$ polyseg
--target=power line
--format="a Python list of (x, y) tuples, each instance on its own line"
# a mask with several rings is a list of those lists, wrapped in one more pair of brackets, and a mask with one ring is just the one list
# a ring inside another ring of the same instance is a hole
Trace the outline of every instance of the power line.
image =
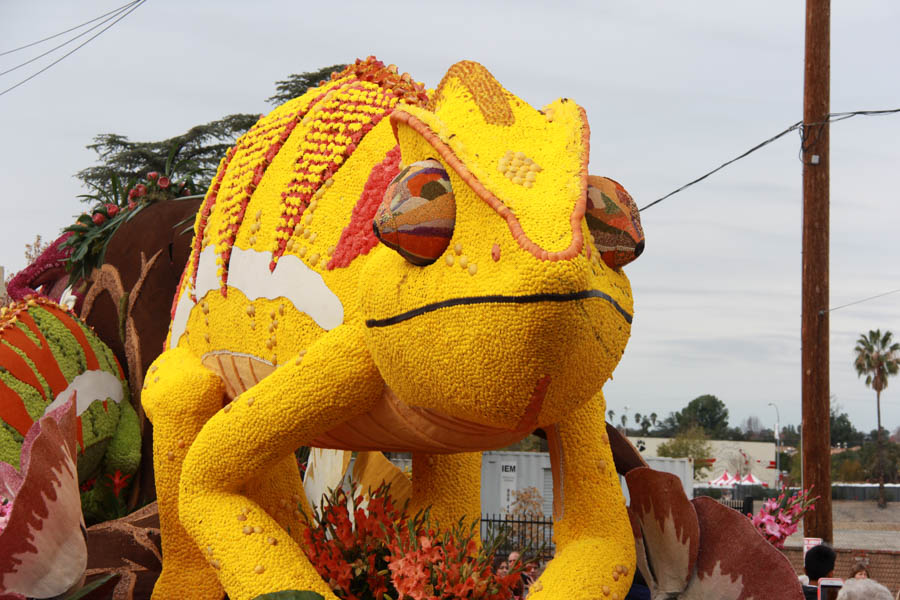
[(114, 10), (76, 26), (61, 32), (22, 46), (5, 51), (0, 52), (0, 56), (2, 56), (28, 48), (73, 31), (99, 20), (112, 14), (117, 13), (128, 7), (141, 1), (142, 0), (135, 0)]
[(827, 311), (823, 310), (819, 311), (820, 314), (823, 314), (827, 312), (831, 312), (840, 309), (872, 300), (900, 292), (900, 289), (896, 289), (866, 298), (852, 302), (839, 306), (828, 309)]
[[(120, 9), (118, 12), (113, 10), (113, 16), (108, 16), (106, 19), (64, 42), (39, 55), (32, 58), (16, 66), (10, 68), (4, 71), (0, 72), (0, 76), (2, 76), (25, 66), (40, 59), (86, 35), (106, 23), (113, 19), (126, 9)], [(138, 3), (140, 0), (136, 0)]]
[(8, 88), (0, 92), (0, 97), (15, 89), (46, 71), (66, 58), (90, 42), (126, 17), (144, 3), (147, 0), (137, 0), (130, 8), (108, 25), (79, 45), (58, 59), (28, 77)]
[(653, 206), (674, 195), (702, 181), (722, 169), (743, 158), (789, 133), (800, 128), (802, 124), (802, 121), (794, 124), (772, 137), (760, 143), (738, 156), (722, 164), (711, 171), (671, 192), (662, 197), (639, 209), (641, 211)]
[(696, 179), (659, 198), (639, 209), (639, 211), (643, 211), (696, 184), (737, 161), (746, 157), (756, 151), (795, 130), (802, 130), (806, 128), (827, 123), (845, 120), (857, 116), (882, 116), (900, 113), (900, 108), (895, 109), (875, 110), (862, 110), (849, 112), (829, 113), (828, 119), (824, 122), (804, 124), (802, 121), (798, 121), (774, 136), (760, 143), (738, 156), (724, 163)]

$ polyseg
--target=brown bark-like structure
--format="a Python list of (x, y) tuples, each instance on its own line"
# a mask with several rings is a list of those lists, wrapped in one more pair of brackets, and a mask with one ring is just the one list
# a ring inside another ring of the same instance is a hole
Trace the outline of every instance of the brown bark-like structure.
[(829, 134), (828, 120), (830, 87), (830, 0), (807, 0), (806, 22), (804, 117), (802, 158), (803, 162), (802, 315), (801, 319), (802, 357), (802, 462), (804, 486), (814, 488), (813, 493), (819, 497), (815, 510), (807, 514), (803, 523), (806, 537), (818, 537), (830, 542), (833, 538), (831, 505), (829, 395)]

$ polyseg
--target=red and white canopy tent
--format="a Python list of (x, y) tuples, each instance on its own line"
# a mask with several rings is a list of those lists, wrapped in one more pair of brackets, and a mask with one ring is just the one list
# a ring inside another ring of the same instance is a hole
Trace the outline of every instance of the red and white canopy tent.
[(733, 487), (738, 481), (735, 477), (728, 473), (727, 468), (723, 473), (723, 474), (709, 482), (709, 485), (716, 487)]
[(749, 473), (740, 480), (740, 484), (749, 485), (760, 485), (764, 487), (768, 487), (768, 484), (759, 479), (751, 473)]

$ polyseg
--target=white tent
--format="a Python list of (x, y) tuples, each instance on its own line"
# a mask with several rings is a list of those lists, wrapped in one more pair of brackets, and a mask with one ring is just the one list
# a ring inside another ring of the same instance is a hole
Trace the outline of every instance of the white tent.
[(751, 473), (746, 474), (740, 481), (741, 484), (750, 485), (761, 485), (764, 487), (768, 487), (768, 484), (759, 479)]
[(727, 468), (719, 477), (714, 479), (709, 482), (710, 485), (716, 487), (732, 487), (737, 483), (737, 479), (728, 473)]

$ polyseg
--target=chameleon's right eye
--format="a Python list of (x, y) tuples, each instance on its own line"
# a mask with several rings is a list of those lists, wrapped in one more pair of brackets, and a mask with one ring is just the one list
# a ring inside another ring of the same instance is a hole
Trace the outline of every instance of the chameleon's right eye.
[(382, 202), (375, 215), (373, 223), (374, 233), (382, 243), (396, 251), (412, 264), (422, 266), (435, 262), (447, 248), (453, 233), (455, 221), (455, 200), (449, 176), (440, 162), (433, 158), (407, 165), (388, 185)]

